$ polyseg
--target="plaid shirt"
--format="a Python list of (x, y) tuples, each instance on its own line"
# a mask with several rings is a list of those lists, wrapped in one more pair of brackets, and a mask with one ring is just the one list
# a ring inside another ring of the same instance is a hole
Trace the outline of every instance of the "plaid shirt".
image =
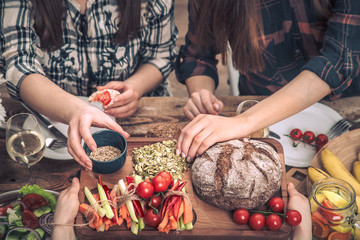
[[(333, 100), (341, 96), (347, 96), (360, 95), (360, 0), (334, 0), (335, 5), (332, 10), (333, 14), (328, 20), (322, 20), (314, 14), (314, 10), (311, 6), (313, 0), (263, 0), (261, 9), (265, 38), (265, 49), (262, 55), (266, 66), (261, 73), (250, 73), (249, 77), (240, 74), (239, 81), (239, 90), (241, 95), (269, 95), (276, 91), (293, 79), (303, 70), (309, 70), (313, 72), (327, 83), (332, 91), (328, 98)], [(203, 52), (197, 51), (196, 44), (196, 39), (192, 31), (195, 27), (189, 25), (189, 31), (186, 37), (186, 46), (182, 46), (175, 68), (179, 82), (183, 83), (188, 77), (199, 75), (207, 75), (214, 79), (216, 86), (218, 85), (218, 76), (216, 67), (217, 61), (215, 57), (218, 52), (213, 48)]]
[[(49, 52), (40, 50), (40, 40), (33, 27), (32, 9), (30, 0), (2, 0), (0, 4), (0, 76), (5, 77), (10, 95), (20, 101), (19, 87), (24, 77), (33, 73), (43, 74), (67, 92), (81, 96), (87, 96), (96, 90), (96, 86), (105, 84), (111, 80), (124, 81), (136, 72), (138, 67), (147, 63), (156, 66), (164, 77), (163, 83), (147, 95), (150, 96), (169, 96), (168, 83), (166, 79), (172, 70), (172, 62), (176, 53), (177, 30), (175, 25), (173, 16), (174, 6), (173, 0), (151, 0), (143, 2), (141, 16), (141, 28), (138, 36), (125, 44), (114, 44), (111, 39), (118, 30), (117, 25), (118, 20), (117, 1), (113, 0), (88, 0), (85, 18), (87, 33), (85, 38), (80, 30), (81, 24), (81, 18), (80, 7), (76, 0), (66, 0), (63, 26), (63, 44), (60, 49)], [(88, 54), (92, 71), (88, 70), (86, 50)]]

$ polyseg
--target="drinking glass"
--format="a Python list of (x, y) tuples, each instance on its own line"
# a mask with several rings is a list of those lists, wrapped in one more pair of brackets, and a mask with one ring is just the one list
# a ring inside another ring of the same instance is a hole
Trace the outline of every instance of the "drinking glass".
[(355, 228), (360, 228), (359, 224), (360, 219), (356, 203), (356, 197), (354, 189), (348, 182), (337, 178), (326, 178), (320, 180), (313, 184), (310, 196), (309, 197), (312, 217), (313, 235), (315, 239), (334, 239), (337, 237), (343, 237), (340, 239), (353, 239), (355, 230)]
[(14, 161), (22, 165), (27, 166), (29, 172), (31, 184), (34, 184), (33, 177), (31, 171), (31, 167), (42, 159), (44, 154), (45, 148), (45, 140), (36, 117), (31, 114), (27, 113), (19, 113), (9, 118), (6, 125), (6, 148), (9, 155)]
[[(254, 100), (244, 100), (246, 101), (242, 101), (238, 106), (236, 111), (236, 115), (239, 115), (259, 102), (260, 101)], [(269, 137), (269, 134), (270, 132), (268, 127), (267, 127), (250, 134), (248, 137), (251, 138), (265, 138)]]

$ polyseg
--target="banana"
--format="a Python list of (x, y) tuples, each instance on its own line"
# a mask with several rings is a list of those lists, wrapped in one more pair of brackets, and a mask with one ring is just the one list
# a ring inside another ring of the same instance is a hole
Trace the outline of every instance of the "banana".
[(330, 175), (321, 169), (315, 167), (309, 166), (308, 169), (308, 175), (311, 182), (313, 183), (324, 178), (330, 177)]
[(355, 191), (356, 195), (360, 195), (360, 184), (354, 176), (346, 169), (344, 165), (336, 155), (329, 150), (324, 148), (321, 152), (321, 160), (326, 171), (328, 172), (330, 176), (341, 179), (346, 181), (351, 185), (352, 185)]
[(355, 178), (359, 181), (360, 181), (360, 161), (355, 161), (353, 164), (353, 174)]

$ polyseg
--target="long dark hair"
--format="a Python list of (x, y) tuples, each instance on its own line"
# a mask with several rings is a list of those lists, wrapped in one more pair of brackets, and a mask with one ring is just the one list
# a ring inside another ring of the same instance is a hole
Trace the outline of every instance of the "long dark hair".
[[(65, 9), (64, 6), (64, 0), (32, 0), (34, 21), (34, 27), (36, 32), (40, 38), (41, 44), (41, 49), (49, 51), (55, 50), (60, 48), (62, 44), (62, 23)], [(117, 0), (120, 19), (118, 31), (113, 38), (114, 43), (122, 43), (136, 36), (140, 27), (140, 22), (141, 0)]]
[[(189, 14), (190, 28), (197, 25), (196, 29), (192, 29), (196, 36), (197, 43), (201, 49), (211, 46), (215, 46), (217, 50), (221, 53), (223, 63), (226, 63), (228, 52), (228, 42), (232, 50), (232, 61), (235, 68), (244, 74), (261, 71), (264, 67), (264, 61), (262, 55), (263, 44), (264, 40), (263, 27), (260, 11), (259, 10), (262, 0), (205, 0), (189, 0)], [(313, 0), (315, 9), (319, 16), (326, 17), (330, 16), (332, 4), (330, 0)]]

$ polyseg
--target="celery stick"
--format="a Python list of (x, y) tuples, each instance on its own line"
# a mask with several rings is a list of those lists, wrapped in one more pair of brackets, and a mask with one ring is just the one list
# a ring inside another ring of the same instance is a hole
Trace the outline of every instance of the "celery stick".
[(87, 187), (85, 185), (84, 190), (84, 192), (89, 202), (93, 207), (94, 205), (95, 210), (96, 210), (100, 217), (104, 217), (106, 213), (106, 212), (97, 202)]
[[(130, 216), (132, 220), (133, 221), (137, 223), (138, 223), (138, 220), (136, 216), (135, 211), (133, 206), (132, 201), (130, 201), (130, 200), (126, 202), (126, 205), (129, 212)], [(123, 180), (124, 179), (120, 179), (118, 183), (119, 188), (122, 194), (125, 194), (126, 188), (125, 184)]]
[(138, 224), (133, 221), (131, 223), (131, 232), (136, 235), (138, 234), (139, 226)]
[(178, 227), (179, 225), (179, 230), (181, 231), (185, 230), (185, 227), (183, 219), (183, 214), (179, 219), (179, 223)]
[(103, 188), (99, 183), (98, 185), (98, 190), (102, 206), (105, 210), (106, 212), (106, 216), (108, 219), (112, 219), (114, 217), (114, 213), (113, 210), (112, 210), (107, 198), (105, 192)]
[(190, 223), (185, 224), (185, 229), (188, 230), (192, 230), (193, 229), (193, 225), (192, 222), (188, 222)]
[[(139, 216), (139, 229), (140, 231), (145, 228), (145, 224), (144, 219)], [(134, 182), (136, 185), (136, 186), (143, 181), (142, 177), (138, 175), (135, 175), (134, 178)], [(145, 212), (145, 208), (144, 205), (145, 205), (143, 200), (140, 200), (140, 204), (143, 211)]]

